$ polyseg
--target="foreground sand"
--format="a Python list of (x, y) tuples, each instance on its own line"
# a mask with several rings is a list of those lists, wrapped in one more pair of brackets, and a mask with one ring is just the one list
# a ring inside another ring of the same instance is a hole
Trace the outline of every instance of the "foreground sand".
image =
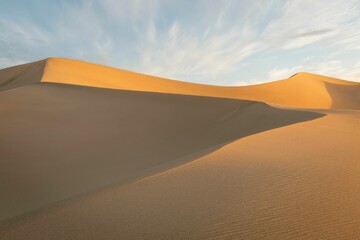
[(360, 213), (359, 209), (360, 195), (360, 168), (359, 161), (360, 151), (358, 147), (360, 115), (346, 112), (337, 112), (316, 120), (280, 128), (246, 137), (192, 162), (125, 186), (113, 187), (39, 212), (8, 225), (3, 232), (4, 239), (22, 239), (25, 235), (29, 239), (120, 239), (165, 239), (339, 239), (357, 239), (360, 234)]
[[(358, 84), (319, 76), (306, 79), (309, 74), (295, 75), (296, 84), (322, 86), (324, 82), (336, 84), (323, 90), (322, 96), (327, 96), (321, 104), (327, 103), (325, 109), (315, 109), (317, 105), (308, 108), (276, 107), (259, 102), (240, 100), (240, 93), (235, 99), (189, 96), (201, 95), (194, 91), (180, 95), (157, 93), (104, 89), (77, 85), (76, 79), (69, 85), (44, 80), (44, 60), (26, 70), (8, 72), (1, 78), (3, 90), (0, 94), (0, 135), (1, 177), (0, 239), (357, 239), (360, 234), (360, 147), (360, 121)], [(245, 99), (257, 98), (258, 87), (230, 88), (196, 85), (200, 87), (213, 89), (220, 96), (228, 89), (246, 89), (249, 94)], [(310, 104), (316, 95), (304, 101), (299, 94), (285, 105)], [(294, 78), (274, 83), (277, 89), (293, 88)], [(272, 86), (272, 83), (257, 86)]]

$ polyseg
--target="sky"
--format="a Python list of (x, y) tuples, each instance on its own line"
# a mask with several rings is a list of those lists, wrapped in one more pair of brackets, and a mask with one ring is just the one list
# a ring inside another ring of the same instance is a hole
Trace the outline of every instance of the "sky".
[(161, 77), (205, 84), (234, 86), (254, 84), (287, 78), (297, 72), (310, 72), (360, 82), (360, 0), (194, 0), (13, 0), (0, 0), (0, 68), (6, 67), (51, 57), (63, 57), (82, 60)]

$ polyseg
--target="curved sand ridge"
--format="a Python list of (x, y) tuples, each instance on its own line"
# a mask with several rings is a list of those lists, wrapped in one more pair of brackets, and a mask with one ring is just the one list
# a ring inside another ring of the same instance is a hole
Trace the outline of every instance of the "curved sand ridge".
[[(44, 68), (38, 67), (39, 63), (28, 66), (32, 69), (36, 68), (36, 71), (43, 71), (40, 81), (45, 82), (60, 83), (93, 87), (115, 89), (168, 93), (191, 95), (241, 99), (259, 101), (282, 106), (318, 109), (360, 109), (360, 83), (341, 80), (308, 73), (299, 73), (287, 79), (263, 84), (249, 86), (235, 87), (228, 87), (214, 86), (190, 83), (166, 79), (122, 70), (85, 62), (75, 60), (60, 58), (50, 58), (39, 62), (45, 64)], [(29, 74), (28, 71), (19, 75)], [(17, 82), (22, 81), (19, 78)], [(20, 67), (12, 67), (15, 69)]]
[[(68, 59), (48, 59), (42, 61), (0, 70), (0, 240), (122, 239), (355, 239), (360, 235), (359, 190), (360, 179), (359, 156), (360, 135), (359, 84), (302, 72), (282, 81), (243, 87), (216, 87), (163, 79)], [(258, 101), (286, 106), (296, 106), (309, 109), (281, 109)]]

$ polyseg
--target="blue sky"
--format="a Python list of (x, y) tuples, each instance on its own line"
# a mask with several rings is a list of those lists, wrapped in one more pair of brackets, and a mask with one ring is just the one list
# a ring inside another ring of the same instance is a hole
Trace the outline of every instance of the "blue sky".
[(0, 0), (0, 68), (51, 57), (65, 57), (88, 61), (152, 75), (192, 82), (220, 85), (244, 85), (270, 81), (287, 77), (299, 71), (306, 71), (360, 82), (360, 0), (226, 0), (222, 1), (214, 0), (70, 0)]

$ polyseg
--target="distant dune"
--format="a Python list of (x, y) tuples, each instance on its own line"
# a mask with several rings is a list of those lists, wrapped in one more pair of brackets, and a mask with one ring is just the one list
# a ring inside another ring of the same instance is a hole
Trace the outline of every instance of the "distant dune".
[(5, 79), (0, 81), (1, 87), (5, 89), (25, 83), (34, 82), (45, 82), (60, 83), (102, 88), (168, 93), (191, 95), (217, 97), (260, 101), (283, 106), (306, 108), (335, 109), (360, 109), (360, 83), (341, 80), (308, 73), (299, 73), (287, 79), (274, 82), (250, 86), (238, 87), (223, 87), (189, 83), (145, 75), (113, 68), (80, 61), (60, 58), (51, 58), (38, 62), (2, 70)]
[(299, 73), (287, 79), (253, 86), (233, 87), (210, 86), (165, 79), (69, 59), (50, 58), (45, 60), (0, 70), (0, 239), (50, 239), (277, 239), (359, 239), (360, 233), (360, 83), (341, 80), (308, 73)]

